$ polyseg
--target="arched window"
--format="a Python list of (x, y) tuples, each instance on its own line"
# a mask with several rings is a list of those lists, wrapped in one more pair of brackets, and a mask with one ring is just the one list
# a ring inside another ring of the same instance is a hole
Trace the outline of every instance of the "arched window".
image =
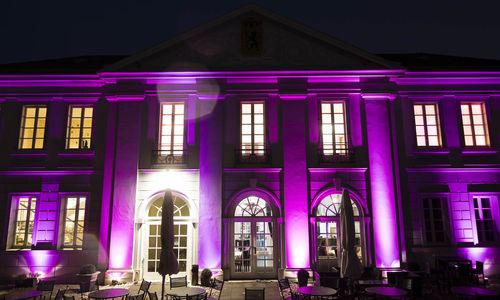
[[(316, 258), (319, 270), (324, 271), (331, 270), (331, 267), (339, 267), (339, 263), (337, 259), (340, 251), (340, 210), (342, 195), (339, 193), (333, 193), (327, 195), (320, 200), (315, 210), (316, 224)], [(355, 202), (351, 199), (353, 209), (355, 228), (355, 247), (357, 255), (361, 260), (363, 259), (362, 242), (362, 220), (359, 208)]]
[[(188, 266), (188, 241), (190, 233), (189, 225), (186, 221), (186, 217), (190, 217), (190, 212), (188, 204), (184, 198), (174, 194), (174, 198), (173, 202), (174, 208), (174, 250), (179, 262), (179, 272), (187, 272)], [(147, 254), (147, 273), (156, 273), (159, 267), (159, 262), (161, 250), (161, 219), (163, 199), (163, 193), (161, 193), (152, 203), (148, 211), (148, 232), (149, 236)]]
[[(316, 216), (338, 216), (340, 212), (340, 207), (342, 194), (330, 194), (321, 200), (317, 208), (316, 212)], [(355, 217), (359, 217), (360, 215), (358, 207), (355, 202), (354, 203), (351, 198), (351, 203), (353, 208), (353, 212)]]
[[(188, 205), (185, 200), (179, 197), (174, 197), (174, 218), (177, 217), (189, 217), (190, 215), (189, 209)], [(150, 207), (148, 214), (149, 217), (161, 217), (163, 200), (163, 197), (159, 197), (154, 201)]]
[(265, 217), (272, 216), (272, 209), (265, 200), (256, 196), (250, 196), (240, 201), (236, 207), (235, 214), (236, 217)]

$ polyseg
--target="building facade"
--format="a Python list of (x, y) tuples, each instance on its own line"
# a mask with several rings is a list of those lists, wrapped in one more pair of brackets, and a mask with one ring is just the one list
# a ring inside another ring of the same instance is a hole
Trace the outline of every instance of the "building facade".
[(93, 263), (109, 278), (128, 280), (144, 278), (157, 280), (162, 200), (165, 189), (171, 189), (174, 196), (175, 250), (182, 273), (189, 274), (193, 264), (219, 272), (227, 279), (272, 278), (300, 268), (328, 270), (337, 265), (340, 194), (347, 188), (355, 211), (356, 251), (364, 265), (382, 268), (400, 268), (415, 261), (423, 267), (433, 264), (435, 255), (457, 255), (484, 262), (487, 276), (500, 272), (500, 163), (500, 72), (438, 69), (418, 71), (363, 51), (257, 7), (246, 7), (158, 46), (93, 70), (73, 67), (70, 72), (49, 64), (45, 71), (17, 67), (17, 74), (5, 69), (0, 77), (0, 252), (0, 276), (4, 281), (33, 272), (71, 282), (82, 264)]

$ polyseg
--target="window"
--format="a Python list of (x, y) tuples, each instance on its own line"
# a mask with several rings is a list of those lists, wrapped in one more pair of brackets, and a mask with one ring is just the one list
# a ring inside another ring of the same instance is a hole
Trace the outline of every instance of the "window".
[(264, 111), (264, 102), (245, 102), (241, 104), (241, 152), (242, 156), (262, 156), (265, 154)]
[(83, 245), (84, 224), (85, 214), (86, 200), (87, 200), (85, 196), (69, 196), (64, 198), (64, 210), (63, 233), (63, 248), (70, 248), (81, 249)]
[(16, 197), (14, 202), (16, 206), (16, 216), (14, 236), (13, 248), (29, 248), (32, 244), (32, 239), (34, 228), (35, 214), (36, 208), (37, 198), (33, 196), (20, 196)]
[[(191, 215), (187, 202), (183, 198), (179, 197), (174, 194), (174, 199), (173, 203), (174, 209), (174, 253), (175, 253), (179, 263), (179, 272), (187, 272), (190, 255), (189, 241), (191, 233), (190, 226), (186, 221)], [(149, 234), (147, 253), (147, 272), (156, 273), (158, 272), (161, 252), (161, 221), (163, 197), (159, 197), (153, 202), (148, 211), (148, 216), (149, 222), (148, 226)]]
[(479, 243), (488, 242), (494, 242), (496, 239), (496, 226), (495, 222), (493, 218), (493, 208), (492, 204), (493, 200), (491, 197), (482, 197), (473, 197), (474, 213), (476, 221), (477, 239)]
[(184, 103), (161, 103), (161, 115), (160, 138), (160, 156), (179, 157), (183, 155), (184, 147)]
[(346, 155), (348, 150), (346, 120), (345, 103), (336, 101), (332, 102), (321, 102), (321, 133), (323, 150), (323, 155), (327, 156), (331, 156), (335, 154)]
[(439, 120), (438, 109), (438, 105), (434, 103), (432, 104), (414, 104), (414, 114), (416, 135), (417, 145), (419, 147), (436, 147), (441, 146), (441, 140)]
[(487, 146), (489, 145), (487, 129), (487, 123), (485, 110), (484, 103), (461, 103), (461, 109), (462, 119), (464, 139), (465, 146)]
[(68, 117), (68, 121), (66, 139), (66, 149), (87, 149), (91, 148), (92, 121), (93, 115), (93, 107), (85, 106), (73, 106), (73, 105), (69, 107)]
[(19, 142), (18, 149), (44, 149), (44, 138), (46, 123), (46, 119), (47, 107), (39, 105), (37, 106), (23, 106), (23, 114), (21, 124)]
[[(340, 210), (342, 195), (335, 193), (328, 195), (321, 200), (316, 208), (316, 256), (318, 267), (321, 271), (326, 270), (331, 270), (332, 267), (339, 267), (340, 262), (338, 260), (340, 249), (340, 240), (341, 236), (340, 229)], [(362, 241), (361, 237), (362, 219), (359, 208), (355, 202), (351, 201), (353, 210), (355, 230), (355, 250), (357, 255), (360, 260), (363, 260), (362, 255)]]
[(432, 244), (437, 243), (437, 244), (446, 242), (447, 238), (446, 234), (444, 212), (444, 199), (438, 197), (436, 198), (427, 198), (423, 199), (423, 203), (424, 221), (425, 226), (424, 231), (425, 235), (425, 239), (427, 243)]
[(272, 216), (272, 209), (265, 200), (256, 196), (251, 196), (242, 200), (237, 206), (235, 212), (235, 216), (240, 217), (251, 217), (268, 216)]

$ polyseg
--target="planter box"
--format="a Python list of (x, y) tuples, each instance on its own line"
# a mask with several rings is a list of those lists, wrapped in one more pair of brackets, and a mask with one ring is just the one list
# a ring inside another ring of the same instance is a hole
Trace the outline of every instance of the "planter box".
[(97, 272), (90, 274), (76, 274), (80, 285), (80, 292), (82, 293), (89, 292), (95, 290), (97, 290), (97, 287), (96, 282), (100, 273), (98, 270)]

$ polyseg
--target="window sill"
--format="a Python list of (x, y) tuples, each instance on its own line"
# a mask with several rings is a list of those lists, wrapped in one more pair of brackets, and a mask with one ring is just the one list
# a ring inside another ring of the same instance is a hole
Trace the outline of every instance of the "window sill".
[(95, 156), (95, 150), (91, 149), (79, 149), (71, 150), (67, 149), (69, 150), (65, 150), (65, 152), (59, 152), (57, 155), (57, 156), (62, 157), (91, 157)]
[(13, 157), (47, 157), (48, 155), (48, 153), (43, 149), (39, 150), (16, 150), (20, 152), (13, 153), (9, 154)]
[(448, 155), (452, 152), (450, 150), (446, 148), (442, 148), (438, 147), (439, 148), (431, 147), (419, 147), (421, 148), (416, 148), (414, 152), (415, 155)]
[(495, 155), (499, 152), (495, 149), (494, 149), (487, 147), (474, 147), (470, 148), (463, 148), (461, 152), (462, 154), (469, 155)]

